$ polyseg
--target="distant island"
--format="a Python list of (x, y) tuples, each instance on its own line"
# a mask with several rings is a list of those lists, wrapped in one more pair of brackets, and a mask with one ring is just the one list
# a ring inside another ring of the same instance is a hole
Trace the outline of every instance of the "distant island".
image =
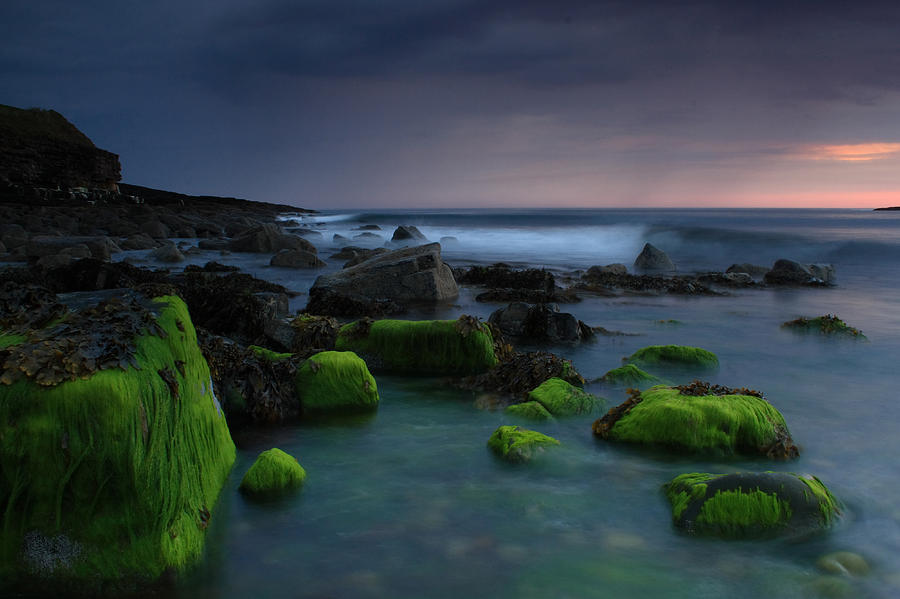
[(900, 206), (895, 206), (891, 207), (887, 207), (875, 208), (874, 211), (900, 211)]

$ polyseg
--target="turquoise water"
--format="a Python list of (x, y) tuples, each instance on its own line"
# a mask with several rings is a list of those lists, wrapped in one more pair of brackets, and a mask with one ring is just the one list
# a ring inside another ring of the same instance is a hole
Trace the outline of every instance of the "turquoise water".
[[(839, 285), (831, 289), (748, 290), (729, 297), (591, 297), (563, 308), (589, 324), (630, 333), (577, 346), (549, 348), (566, 357), (590, 380), (621, 364), (621, 358), (646, 345), (668, 343), (696, 345), (718, 353), (722, 368), (705, 378), (724, 385), (759, 388), (783, 414), (803, 454), (794, 462), (688, 457), (610, 444), (594, 439), (590, 425), (601, 412), (534, 427), (563, 442), (531, 464), (513, 467), (495, 458), (485, 444), (498, 425), (522, 423), (501, 413), (478, 409), (475, 393), (456, 390), (439, 379), (377, 376), (382, 401), (376, 415), (235, 432), (239, 457), (214, 513), (204, 562), (176, 586), (181, 597), (439, 598), (624, 597), (892, 597), (900, 594), (900, 496), (897, 390), (900, 386), (900, 270), (896, 266), (899, 220), (893, 215), (854, 212), (778, 211), (672, 212), (662, 224), (656, 212), (611, 213), (406, 215), (402, 214), (338, 215), (321, 220), (320, 254), (327, 257), (332, 232), (348, 232), (360, 223), (380, 222), (390, 236), (390, 223), (414, 222), (431, 238), (456, 233), (461, 245), (444, 254), (456, 264), (505, 260), (563, 270), (634, 257), (645, 239), (661, 245), (685, 269), (722, 269), (735, 260), (769, 264), (776, 257), (835, 262)], [(844, 502), (844, 518), (831, 530), (804, 538), (735, 542), (686, 536), (674, 528), (661, 485), (680, 473), (771, 469), (815, 474)], [(297, 457), (310, 476), (299, 494), (269, 502), (250, 501), (236, 491), (241, 477), (260, 451), (277, 446)], [(787, 319), (834, 313), (865, 332), (868, 342), (798, 335), (779, 328)], [(867, 578), (836, 578), (818, 571), (816, 559), (838, 550), (860, 553), (873, 567)], [(316, 275), (266, 268), (262, 257), (231, 256), (225, 259), (304, 292)], [(474, 303), (475, 290), (465, 288), (456, 303), (409, 316), (453, 318), (465, 312), (486, 318), (498, 305)], [(606, 398), (606, 408), (624, 401), (624, 391), (592, 382), (587, 389)], [(512, 243), (518, 233), (525, 240), (545, 239), (541, 248)], [(566, 241), (582, 243), (569, 253)], [(302, 294), (291, 304), (302, 308)]]

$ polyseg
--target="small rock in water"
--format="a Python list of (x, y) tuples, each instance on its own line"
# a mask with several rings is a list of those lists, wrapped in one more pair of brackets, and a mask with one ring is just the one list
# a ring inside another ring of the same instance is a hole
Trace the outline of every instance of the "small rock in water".
[(671, 260), (665, 252), (657, 248), (650, 243), (646, 243), (643, 249), (634, 262), (634, 269), (644, 271), (672, 271), (676, 270), (676, 266)]
[(163, 246), (153, 251), (152, 256), (153, 258), (162, 262), (168, 262), (172, 263), (184, 261), (185, 257), (182, 253), (174, 244), (170, 243)]
[(401, 225), (395, 230), (392, 237), (391, 241), (420, 240), (424, 241), (428, 239), (414, 226), (410, 225)]
[(820, 557), (816, 562), (816, 566), (825, 573), (849, 576), (865, 576), (869, 574), (871, 569), (867, 561), (861, 555), (848, 551), (838, 551)]

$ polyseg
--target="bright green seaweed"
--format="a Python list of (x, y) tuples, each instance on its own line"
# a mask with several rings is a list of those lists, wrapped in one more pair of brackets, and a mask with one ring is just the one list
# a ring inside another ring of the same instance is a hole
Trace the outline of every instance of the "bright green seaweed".
[(379, 399), (376, 381), (369, 371), (365, 362), (354, 353), (349, 351), (326, 351), (313, 355), (298, 368), (296, 376), (296, 388), (304, 413), (311, 413), (331, 411), (351, 411), (370, 410), (377, 407)]
[(412, 374), (474, 374), (486, 371), (497, 363), (490, 331), (483, 325), (476, 329), (461, 327), (459, 321), (447, 320), (414, 321), (396, 320), (378, 320), (369, 325), (357, 322), (342, 326), (337, 339), (336, 349), (353, 351), (363, 356), (373, 369)]
[(542, 404), (537, 401), (530, 401), (508, 406), (505, 411), (508, 414), (514, 415), (522, 418), (534, 421), (547, 421), (554, 420), (553, 416)]
[(713, 353), (703, 349), (689, 346), (669, 345), (656, 345), (642, 348), (633, 353), (627, 360), (631, 364), (646, 366), (660, 366), (711, 369), (719, 366), (718, 357)]
[(789, 435), (783, 416), (768, 402), (759, 397), (745, 395), (701, 396), (681, 395), (678, 389), (664, 386), (656, 386), (641, 393), (642, 400), (614, 424), (609, 434), (609, 439), (637, 443), (663, 445), (687, 451), (697, 452), (765, 454), (774, 446)]
[(596, 409), (598, 402), (594, 396), (578, 388), (559, 378), (550, 378), (528, 393), (528, 398), (541, 404), (552, 416), (566, 416), (584, 414), (588, 414)]
[(558, 440), (538, 432), (522, 428), (518, 426), (500, 426), (492, 435), (488, 441), (488, 446), (499, 456), (508, 461), (516, 463), (525, 462), (529, 460), (546, 447), (561, 444)]
[(613, 369), (609, 371), (601, 377), (602, 381), (615, 385), (628, 386), (638, 386), (656, 384), (660, 382), (659, 378), (644, 371), (633, 364), (626, 364), (626, 365)]
[(306, 477), (306, 472), (294, 457), (277, 448), (273, 448), (268, 450), (261, 452), (241, 481), (240, 489), (249, 494), (258, 494), (275, 493), (293, 489), (302, 485)]
[(267, 348), (255, 345), (247, 346), (254, 354), (257, 358), (271, 362), (277, 362), (289, 358), (294, 354), (276, 352)]
[[(41, 388), (29, 379), (0, 387), (0, 509), (3, 513), (0, 558), (4, 576), (21, 569), (45, 577), (80, 580), (82, 584), (97, 585), (102, 581), (129, 578), (157, 578), (167, 569), (181, 570), (200, 557), (210, 513), (236, 455), (224, 417), (213, 393), (209, 370), (197, 344), (196, 334), (182, 299), (172, 296), (153, 300), (160, 312), (157, 320), (167, 337), (144, 334), (136, 340), (136, 360), (141, 369), (102, 370), (87, 378)], [(65, 556), (48, 554), (46, 538), (71, 549)], [(172, 378), (168, 384), (159, 371), (168, 371)]]

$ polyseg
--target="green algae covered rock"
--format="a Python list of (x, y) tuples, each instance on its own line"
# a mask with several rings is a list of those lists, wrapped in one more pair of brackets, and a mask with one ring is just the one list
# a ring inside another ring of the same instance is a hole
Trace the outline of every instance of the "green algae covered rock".
[(595, 410), (598, 404), (597, 399), (592, 395), (559, 378), (550, 378), (534, 389), (528, 394), (528, 398), (539, 403), (553, 416), (567, 416), (583, 414), (588, 414)]
[(601, 380), (610, 384), (624, 386), (636, 386), (658, 384), (661, 379), (644, 371), (633, 364), (627, 364), (618, 368), (609, 371), (601, 377)]
[(717, 368), (719, 364), (717, 356), (713, 353), (703, 349), (689, 346), (669, 345), (657, 345), (645, 347), (636, 351), (627, 359), (627, 363), (645, 367), (659, 366), (664, 367), (712, 369)]
[(529, 461), (537, 454), (543, 452), (544, 448), (561, 444), (558, 440), (538, 432), (522, 428), (518, 426), (500, 426), (492, 435), (488, 441), (488, 446), (499, 456), (507, 461), (517, 463)]
[(240, 486), (241, 491), (254, 495), (283, 492), (301, 486), (306, 477), (306, 472), (294, 457), (277, 448), (272, 448), (261, 453), (242, 479)]
[(841, 514), (839, 503), (821, 481), (813, 476), (771, 472), (717, 475), (704, 473), (691, 473), (680, 475), (664, 486), (665, 492), (672, 506), (674, 524), (690, 533), (715, 535), (730, 538), (748, 537), (786, 533), (807, 533), (827, 527)]
[(812, 318), (801, 317), (797, 319), (783, 323), (782, 328), (788, 329), (802, 333), (815, 333), (825, 335), (839, 336), (855, 338), (865, 340), (866, 336), (859, 330), (846, 324), (846, 323), (835, 315), (823, 315), (823, 316)]
[(61, 582), (71, 591), (157, 578), (166, 570), (183, 570), (201, 556), (205, 533), (215, 502), (235, 457), (235, 450), (186, 306), (179, 297), (170, 296), (153, 299), (112, 300), (67, 316), (43, 329), (23, 331), (20, 342), (7, 345), (0, 352), (4, 370), (0, 382), (0, 511), (4, 533), (0, 537), (0, 575), (6, 581), (35, 576)]
[(252, 351), (255, 357), (259, 358), (259, 359), (271, 362), (276, 362), (291, 358), (293, 354), (287, 353), (276, 352), (267, 348), (255, 345), (251, 345), (247, 348)]
[(341, 328), (336, 343), (336, 349), (354, 351), (364, 357), (374, 370), (413, 374), (475, 374), (484, 372), (498, 363), (493, 348), (493, 338), (487, 326), (471, 317), (463, 316), (457, 320), (408, 321), (400, 320), (357, 321)]
[(369, 371), (365, 362), (354, 353), (349, 351), (326, 351), (313, 355), (298, 368), (296, 375), (296, 388), (304, 413), (316, 413), (340, 411), (363, 411), (376, 409), (379, 399), (376, 381)]
[(782, 415), (756, 391), (745, 389), (737, 390), (696, 381), (688, 385), (678, 387), (656, 386), (642, 392), (631, 390), (630, 398), (593, 423), (594, 433), (607, 440), (664, 446), (686, 452), (759, 455), (775, 458), (794, 458), (800, 452), (794, 444)]
[(534, 421), (547, 421), (554, 420), (553, 416), (542, 404), (537, 401), (530, 401), (508, 406), (504, 412), (526, 419)]

